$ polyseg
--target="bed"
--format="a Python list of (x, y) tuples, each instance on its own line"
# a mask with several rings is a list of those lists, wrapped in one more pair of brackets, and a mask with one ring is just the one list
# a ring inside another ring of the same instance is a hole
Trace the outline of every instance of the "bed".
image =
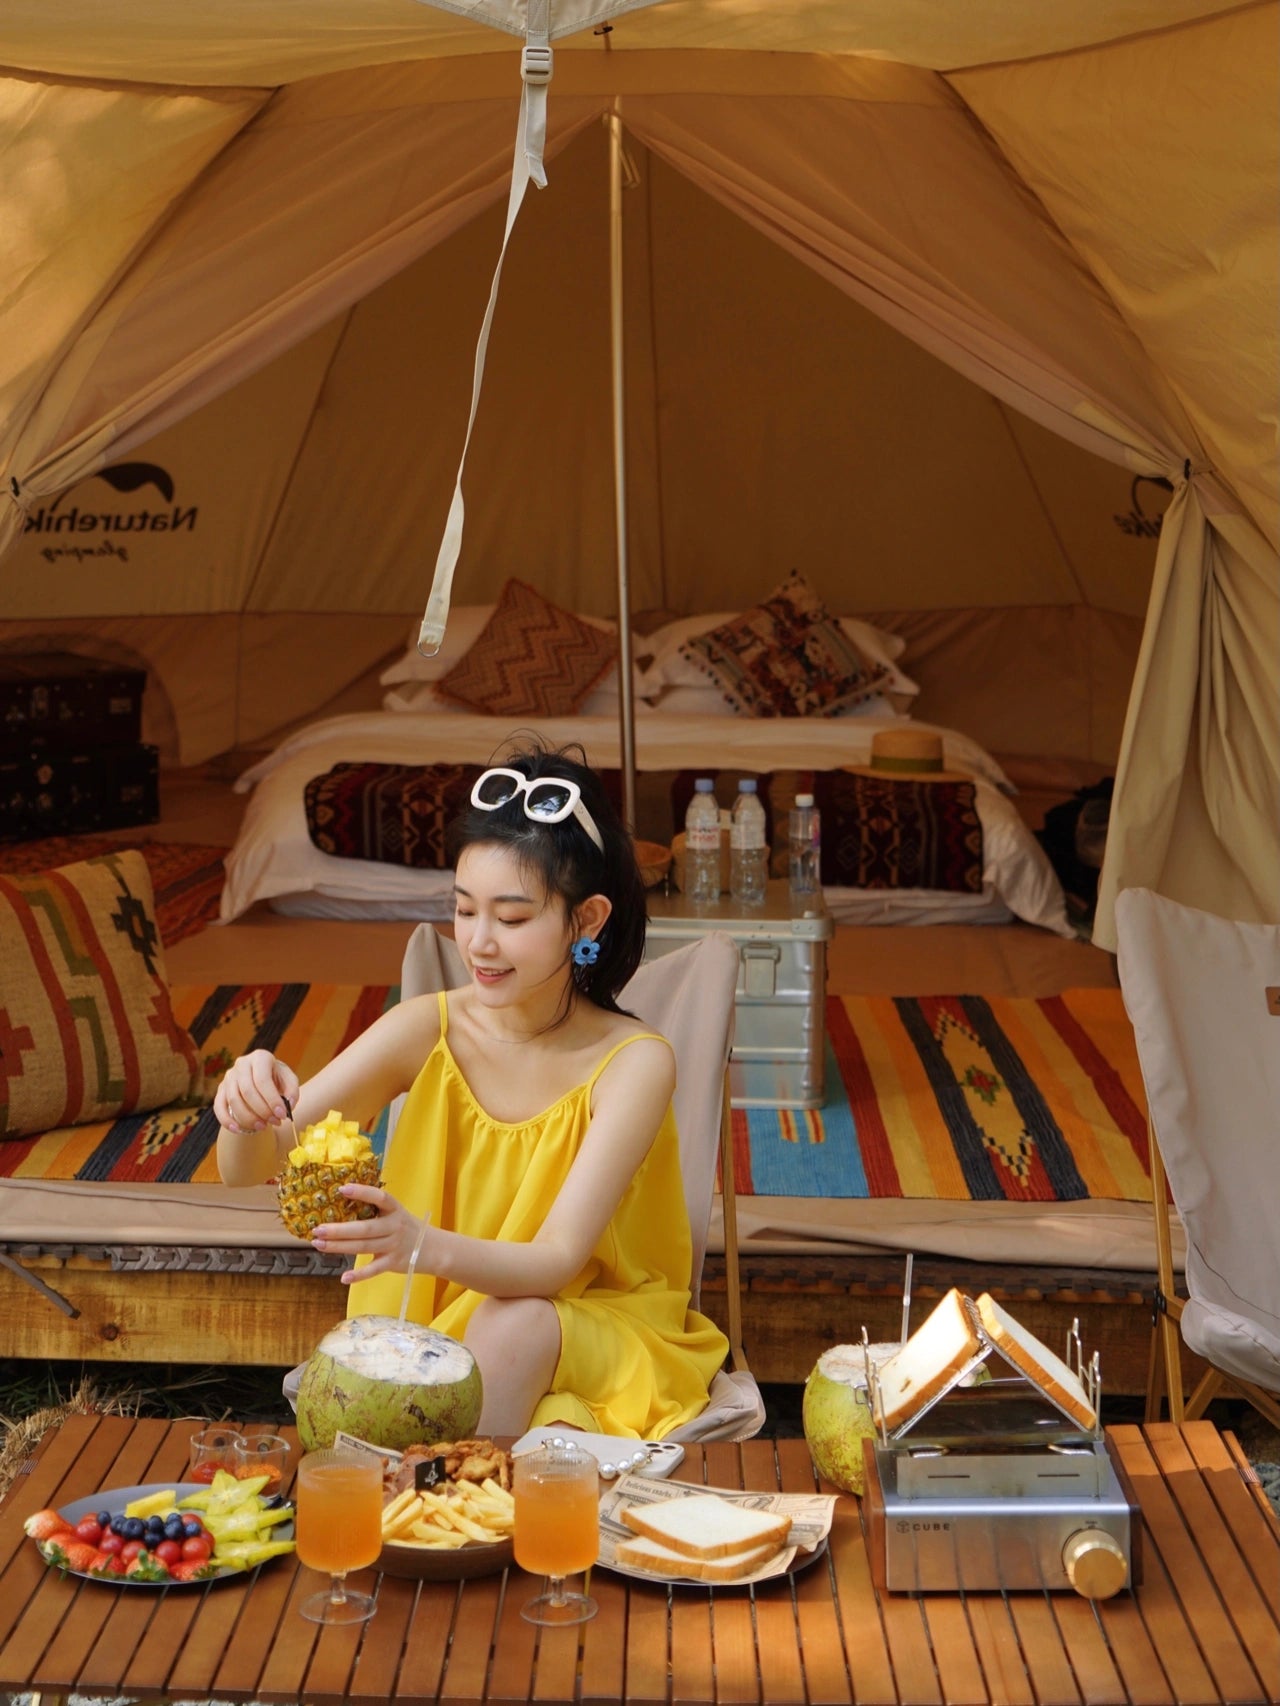
[[(995, 923), (1018, 918), (1066, 937), (1073, 934), (1060, 884), (1013, 802), (1010, 779), (989, 752), (964, 734), (910, 716), (918, 687), (901, 666), (905, 641), (860, 617), (833, 617), (799, 575), (791, 574), (769, 599), (750, 610), (674, 619), (636, 643), (633, 680), (638, 775), (637, 835), (666, 843), (680, 826), (668, 782), (693, 770), (741, 771), (763, 777), (828, 776), (868, 763), (876, 735), (909, 725), (939, 736), (943, 766), (972, 780), (982, 845), (980, 875), (961, 886), (825, 882), (825, 901), (837, 922), (886, 924)], [(532, 730), (552, 745), (579, 743), (597, 768), (613, 770), (619, 763), (617, 639), (609, 624), (560, 610), (524, 583), (509, 580), (497, 604), (455, 610), (440, 655), (425, 660), (412, 645), (384, 671), (382, 710), (320, 720), (296, 731), (237, 781), (252, 797), (228, 865), (221, 918), (230, 922), (261, 900), (284, 915), (332, 919), (433, 920), (450, 915), (451, 873), (320, 850), (310, 831), (304, 790), (338, 764), (422, 766), (490, 763), (513, 735)]]

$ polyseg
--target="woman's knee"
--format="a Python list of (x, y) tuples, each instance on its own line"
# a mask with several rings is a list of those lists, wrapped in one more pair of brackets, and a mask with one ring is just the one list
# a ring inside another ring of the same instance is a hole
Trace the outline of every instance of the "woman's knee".
[(524, 1362), (531, 1360), (556, 1362), (559, 1358), (561, 1337), (558, 1315), (553, 1304), (545, 1298), (486, 1298), (475, 1309), (464, 1336), (466, 1344), (478, 1355), (482, 1349), (491, 1356), (496, 1353)]

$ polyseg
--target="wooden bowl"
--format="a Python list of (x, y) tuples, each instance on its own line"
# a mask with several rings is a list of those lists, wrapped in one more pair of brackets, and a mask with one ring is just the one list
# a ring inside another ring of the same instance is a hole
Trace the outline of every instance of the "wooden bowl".
[(385, 1542), (375, 1567), (384, 1574), (428, 1581), (464, 1580), (500, 1572), (511, 1565), (514, 1559), (514, 1542), (508, 1537), (491, 1543), (476, 1542), (451, 1550), (438, 1550), (410, 1546), (393, 1541)]
[(646, 889), (654, 887), (668, 874), (672, 860), (672, 852), (670, 847), (648, 841), (635, 840), (633, 844), (643, 883)]

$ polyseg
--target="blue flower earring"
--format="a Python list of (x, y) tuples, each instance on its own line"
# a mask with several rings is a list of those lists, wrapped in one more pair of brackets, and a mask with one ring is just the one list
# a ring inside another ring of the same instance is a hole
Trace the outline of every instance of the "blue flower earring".
[(598, 941), (584, 935), (575, 941), (572, 945), (571, 953), (575, 965), (581, 967), (593, 966), (597, 961), (600, 953), (600, 945)]

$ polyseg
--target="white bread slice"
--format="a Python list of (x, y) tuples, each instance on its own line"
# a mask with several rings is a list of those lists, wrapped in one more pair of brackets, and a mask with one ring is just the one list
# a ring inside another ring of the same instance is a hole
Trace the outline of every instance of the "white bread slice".
[(1078, 1376), (1066, 1363), (1019, 1323), (986, 1292), (977, 1299), (977, 1306), (984, 1329), (1000, 1353), (1014, 1366), (1033, 1379), (1040, 1388), (1048, 1394), (1087, 1432), (1096, 1425), (1096, 1413)]
[(778, 1544), (771, 1542), (749, 1551), (715, 1559), (695, 1559), (675, 1551), (644, 1536), (638, 1536), (632, 1540), (619, 1543), (615, 1551), (616, 1562), (656, 1575), (666, 1577), (691, 1577), (713, 1582), (730, 1581), (753, 1573), (779, 1551)]
[(776, 1548), (785, 1542), (790, 1526), (789, 1516), (754, 1510), (710, 1493), (690, 1496), (655, 1505), (624, 1507), (620, 1514), (627, 1527), (686, 1558), (703, 1561), (733, 1557), (768, 1546)]
[(957, 1288), (952, 1288), (899, 1350), (879, 1367), (879, 1378), (884, 1424), (892, 1432), (913, 1416), (948, 1383), (980, 1348), (981, 1341), (968, 1313), (965, 1299)]

